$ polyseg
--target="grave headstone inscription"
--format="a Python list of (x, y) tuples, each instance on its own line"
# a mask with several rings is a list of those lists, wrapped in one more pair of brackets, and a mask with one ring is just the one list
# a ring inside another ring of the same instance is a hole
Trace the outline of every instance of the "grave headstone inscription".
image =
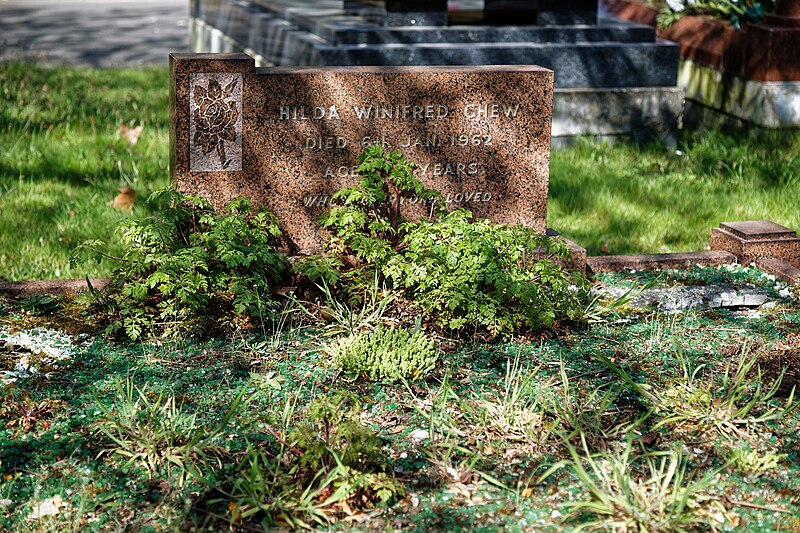
[[(448, 208), (467, 207), (477, 216), (503, 223), (523, 223), (544, 234), (548, 187), (553, 81), (553, 72), (536, 66), (255, 68), (253, 59), (243, 54), (171, 54), (170, 127), (172, 182), (179, 190), (208, 198), (218, 209), (237, 196), (245, 196), (272, 210), (299, 251), (319, 250), (326, 239), (317, 221), (337, 189), (357, 184), (356, 157), (367, 145), (380, 144), (387, 150), (400, 150), (417, 165), (415, 173), (427, 186), (441, 190)], [(425, 217), (432, 207), (412, 198), (404, 200), (404, 207), (412, 216)]]

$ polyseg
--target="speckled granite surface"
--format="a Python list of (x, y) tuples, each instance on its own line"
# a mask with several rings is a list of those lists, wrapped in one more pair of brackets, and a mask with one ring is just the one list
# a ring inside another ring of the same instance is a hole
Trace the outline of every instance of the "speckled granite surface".
[(745, 264), (759, 259), (772, 257), (788, 263), (796, 268), (800, 268), (800, 241), (794, 231), (767, 220), (726, 222), (721, 223), (719, 228), (713, 228), (710, 243), (712, 250), (721, 250), (729, 252), (735, 255), (741, 264)]
[[(416, 175), (427, 185), (442, 191), (450, 208), (469, 207), (476, 215), (500, 222), (526, 224), (544, 233), (548, 185), (553, 87), (553, 72), (532, 66), (442, 67), (356, 67), (255, 69), (252, 59), (242, 54), (172, 54), (170, 58), (171, 80), (171, 177), (180, 190), (202, 195), (219, 208), (235, 196), (245, 195), (274, 211), (299, 251), (319, 249), (324, 238), (317, 221), (334, 190), (357, 183), (356, 156), (368, 144), (381, 143), (388, 149), (400, 149), (417, 164)], [(424, 216), (430, 208), (412, 201), (405, 205), (414, 216)]]

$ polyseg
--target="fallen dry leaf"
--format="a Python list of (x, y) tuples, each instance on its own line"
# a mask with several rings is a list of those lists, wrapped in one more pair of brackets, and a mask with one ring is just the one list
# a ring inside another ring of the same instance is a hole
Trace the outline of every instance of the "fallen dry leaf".
[(56, 495), (51, 498), (46, 499), (34, 506), (32, 511), (28, 518), (35, 520), (47, 516), (54, 516), (59, 514), (61, 508), (67, 505), (60, 495)]
[(130, 211), (134, 206), (136, 198), (136, 192), (133, 188), (127, 187), (122, 187), (118, 189), (119, 193), (115, 198), (106, 204), (118, 209)]
[(132, 145), (136, 145), (140, 137), (143, 130), (143, 125), (131, 128), (124, 124), (119, 127), (119, 132), (122, 138), (129, 142)]

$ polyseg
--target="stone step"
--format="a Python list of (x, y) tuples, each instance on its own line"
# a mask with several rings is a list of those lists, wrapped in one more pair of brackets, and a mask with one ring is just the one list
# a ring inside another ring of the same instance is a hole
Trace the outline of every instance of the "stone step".
[(414, 44), (392, 43), (383, 45), (333, 46), (322, 43), (310, 36), (296, 33), (287, 33), (285, 45), (272, 54), (267, 50), (254, 49), (269, 61), (278, 65), (366, 66), (373, 65), (516, 65), (535, 64), (556, 71), (555, 87), (560, 88), (585, 87), (599, 88), (614, 87), (661, 87), (676, 86), (677, 72), (669, 67), (677, 63), (678, 49), (673, 43), (661, 42), (654, 45), (647, 44), (595, 43), (589, 44), (481, 43), (461, 44)]
[(593, 42), (655, 42), (655, 28), (607, 17), (601, 17), (596, 25), (501, 26), (489, 26), (483, 25), (386, 27), (359, 16), (347, 15), (342, 9), (318, 7), (291, 7), (279, 2), (263, 0), (241, 0), (230, 5), (229, 10), (220, 10), (203, 3), (203, 8), (199, 13), (206, 22), (232, 37), (238, 26), (250, 25), (252, 17), (262, 15), (277, 17), (301, 30), (305, 30), (334, 45), (396, 43), (568, 43)]
[[(376, 26), (354, 21), (321, 21), (311, 29), (307, 23), (302, 26), (332, 44), (374, 44), (399, 42), (412, 43), (581, 43), (614, 41), (619, 42), (646, 42), (653, 43), (655, 39), (655, 29), (645, 26), (619, 23), (615, 20), (603, 19), (600, 25), (594, 26), (585, 25), (575, 26), (513, 26), (504, 28), (488, 26), (465, 26), (392, 28)], [(303, 18), (297, 17), (298, 22)]]

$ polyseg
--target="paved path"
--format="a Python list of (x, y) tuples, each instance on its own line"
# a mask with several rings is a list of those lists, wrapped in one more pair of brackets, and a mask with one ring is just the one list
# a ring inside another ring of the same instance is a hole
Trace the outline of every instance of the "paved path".
[(57, 64), (87, 65), (96, 67), (133, 66), (148, 64), (167, 64), (169, 52), (188, 52), (188, 0), (0, 0), (0, 60), (21, 57)]
[[(97, 67), (132, 66), (147, 64), (167, 64), (169, 52), (188, 52), (188, 0), (0, 0), (0, 60), (15, 58), (33, 59), (47, 63), (85, 65)], [(450, 0), (450, 9), (457, 10), (481, 9), (483, 0)]]

